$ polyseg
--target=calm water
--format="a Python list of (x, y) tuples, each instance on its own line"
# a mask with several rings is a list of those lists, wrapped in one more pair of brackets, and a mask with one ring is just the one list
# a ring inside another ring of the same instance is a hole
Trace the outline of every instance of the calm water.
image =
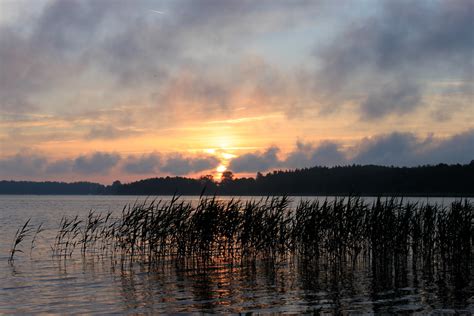
[[(402, 312), (407, 313), (474, 314), (473, 280), (467, 288), (457, 289), (447, 280), (426, 277), (412, 271), (400, 280), (375, 280), (369, 270), (346, 271), (335, 278), (330, 267), (309, 267), (295, 260), (274, 263), (262, 262), (247, 265), (218, 263), (206, 266), (182, 266), (174, 263), (151, 269), (144, 265), (136, 264), (132, 266), (122, 267), (112, 263), (108, 258), (83, 258), (79, 256), (65, 262), (51, 258), (51, 247), (62, 216), (86, 215), (89, 210), (120, 212), (125, 204), (144, 200), (144, 197), (122, 196), (0, 196), (0, 314), (21, 313), (152, 313), (205, 312), (223, 313), (253, 312), (260, 313), (276, 312), (295, 313), (373, 313)], [(29, 237), (22, 246), (23, 253), (18, 254), (13, 264), (8, 263), (8, 254), (15, 231), (29, 218), (34, 226), (43, 223), (46, 230), (39, 235), (32, 251)], [(432, 203), (450, 203), (453, 199), (437, 199), (428, 199)], [(187, 197), (183, 199), (196, 201), (198, 197)], [(426, 203), (426, 199), (410, 198)], [(301, 198), (293, 198), (295, 203)]]

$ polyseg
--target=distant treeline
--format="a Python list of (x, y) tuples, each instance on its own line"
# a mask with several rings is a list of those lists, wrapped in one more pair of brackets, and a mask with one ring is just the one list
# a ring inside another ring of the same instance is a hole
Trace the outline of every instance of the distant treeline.
[(73, 183), (51, 182), (0, 181), (0, 194), (102, 194), (125, 195), (199, 195), (203, 193), (209, 195), (321, 195), (401, 195), (424, 196), (474, 196), (474, 160), (470, 164), (462, 165), (458, 164), (452, 165), (441, 164), (434, 166), (404, 167), (392, 167), (368, 165), (364, 166), (357, 165), (334, 167), (316, 167), (292, 170), (270, 172), (265, 175), (258, 172), (256, 178), (235, 178), (231, 172), (225, 172), (220, 182), (216, 182), (209, 176), (204, 176), (198, 179), (179, 177), (164, 177), (147, 179), (125, 184), (116, 181), (111, 185), (105, 186), (97, 183), (81, 182)]
[(102, 184), (87, 182), (76, 182), (72, 183), (58, 182), (50, 182), (14, 181), (0, 181), (0, 194), (34, 194), (43, 195), (47, 194), (70, 195), (81, 195), (100, 194), (104, 192), (106, 187)]

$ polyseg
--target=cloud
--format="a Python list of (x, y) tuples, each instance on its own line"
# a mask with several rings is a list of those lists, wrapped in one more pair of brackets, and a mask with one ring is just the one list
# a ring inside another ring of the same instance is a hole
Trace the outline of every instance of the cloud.
[[(306, 1), (306, 0), (290, 3), (286, 1), (265, 0), (257, 1), (249, 0), (233, 1), (207, 0), (198, 1), (190, 0), (179, 0), (174, 2), (170, 14), (176, 17), (180, 28), (192, 28), (194, 34), (201, 34), (208, 40), (215, 43), (226, 42), (234, 47), (239, 41), (234, 40), (241, 39), (248, 40), (250, 35), (260, 34), (288, 27), (292, 25), (313, 19), (315, 16), (319, 16), (329, 2), (324, 0), (316, 1)], [(227, 39), (231, 39), (236, 41), (232, 43)]]
[(416, 161), (422, 149), (420, 147), (421, 143), (412, 133), (399, 133), (395, 132), (387, 135), (382, 135), (371, 138), (363, 139), (358, 145), (357, 153), (351, 161), (358, 164), (401, 165), (413, 165)]
[(106, 173), (119, 162), (120, 158), (119, 154), (111, 153), (104, 153), (98, 152), (88, 156), (84, 155), (77, 157), (74, 161), (73, 167), (73, 171), (77, 172), (81, 174), (87, 174)]
[(285, 158), (279, 158), (275, 155), (280, 151), (277, 147), (271, 147), (265, 151), (245, 154), (231, 160), (229, 170), (236, 172), (261, 172), (276, 169), (289, 168), (293, 169), (317, 166), (332, 166), (352, 164), (364, 164), (404, 166), (415, 166), (428, 164), (451, 163), (468, 163), (474, 159), (474, 130), (467, 131), (444, 139), (431, 136), (424, 138), (418, 138), (415, 134), (394, 132), (360, 140), (347, 148), (336, 142), (325, 141), (316, 146), (310, 143), (297, 142), (295, 149), (286, 154)]
[(138, 132), (130, 129), (121, 129), (108, 125), (104, 126), (92, 127), (88, 133), (85, 136), (86, 139), (113, 139), (130, 137), (135, 135), (139, 133)]
[[(163, 49), (169, 50), (170, 44), (164, 41), (165, 36), (159, 29), (159, 23), (152, 23), (146, 17), (146, 7), (150, 5), (150, 1), (139, 1), (132, 3), (128, 1), (95, 1), (87, 0), (81, 1), (49, 1), (35, 18), (19, 19), (15, 25), (0, 25), (0, 91), (2, 109), (12, 111), (24, 111), (45, 102), (41, 98), (50, 93), (57, 93), (69, 99), (73, 98), (77, 93), (77, 87), (85, 87), (91, 89), (102, 87), (107, 95), (116, 94), (113, 83), (118, 84), (122, 89), (153, 78), (156, 83), (156, 76), (163, 73), (155, 54), (163, 54)], [(158, 39), (153, 34), (161, 34)], [(23, 32), (26, 27), (29, 31)]]
[(285, 158), (279, 158), (278, 154), (281, 150), (277, 147), (273, 146), (262, 152), (248, 153), (235, 158), (231, 160), (228, 169), (234, 172), (261, 172), (279, 168), (290, 168), (294, 169), (315, 166), (333, 166), (343, 164), (347, 162), (345, 155), (339, 144), (332, 142), (326, 141), (316, 146), (310, 143), (305, 143), (297, 141), (295, 149), (287, 154)]
[[(196, 106), (203, 109), (207, 114), (213, 111), (224, 109), (228, 106), (235, 92), (231, 87), (236, 90), (238, 87), (232, 84), (230, 77), (224, 77), (220, 78), (217, 74), (210, 74), (210, 70), (195, 65), (190, 67), (185, 71), (181, 71), (171, 77), (163, 86), (163, 90), (159, 98), (161, 105), (164, 105), (174, 112), (180, 112), (187, 113), (189, 108), (196, 108)], [(208, 75), (202, 76), (203, 72)]]
[(355, 163), (362, 164), (399, 165), (400, 166), (413, 166), (427, 164), (450, 163), (468, 163), (474, 159), (474, 147), (472, 146), (474, 139), (474, 130), (470, 130), (445, 139), (436, 138), (432, 136), (422, 139), (417, 138), (414, 134), (408, 133), (393, 133), (362, 140), (359, 145), (357, 155), (351, 160)]
[(129, 156), (124, 162), (122, 166), (122, 170), (129, 174), (149, 174), (147, 175), (159, 174), (184, 175), (208, 170), (216, 168), (220, 162), (215, 156), (186, 156), (180, 153), (161, 154), (156, 152), (137, 156)]
[(316, 146), (309, 143), (303, 143), (299, 141), (296, 144), (296, 149), (289, 154), (282, 164), (283, 165), (288, 168), (299, 168), (318, 165), (333, 166), (343, 164), (347, 161), (338, 143), (326, 141)]
[(374, 10), (375, 14), (363, 19), (359, 18), (348, 24), (346, 29), (333, 39), (332, 43), (316, 53), (321, 67), (317, 73), (316, 88), (326, 97), (332, 100), (329, 105), (331, 109), (347, 100), (358, 100), (362, 119), (376, 119), (392, 114), (410, 113), (421, 105), (427, 88), (427, 79), (457, 77), (473, 82), (472, 53), (474, 49), (474, 36), (472, 18), (474, 11), (474, 3), (469, 0), (450, 1), (384, 1), (382, 6)]
[(166, 174), (177, 175), (185, 175), (214, 169), (221, 163), (216, 157), (207, 155), (187, 156), (179, 153), (163, 154), (156, 152), (140, 155), (132, 155), (123, 157), (116, 153), (110, 152), (97, 152), (85, 155), (80, 155), (76, 157), (56, 160), (49, 158), (44, 155), (27, 152), (21, 152), (17, 154), (9, 157), (0, 158), (0, 174), (4, 177), (10, 177), (13, 179), (46, 179), (53, 179), (59, 177), (74, 175), (85, 176), (88, 178), (110, 174), (112, 170), (117, 173), (116, 177), (123, 176), (122, 172), (129, 175), (142, 175), (150, 176)]
[(373, 91), (361, 104), (361, 114), (362, 118), (376, 118), (384, 116), (391, 113), (400, 114), (411, 112), (414, 106), (419, 105), (422, 97), (418, 85), (410, 82), (404, 82), (400, 80), (381, 87), (378, 91)]
[(40, 175), (47, 164), (47, 159), (41, 156), (29, 153), (19, 153), (13, 156), (0, 159), (0, 174), (4, 177), (9, 177), (16, 178), (14, 177), (35, 176)]
[(42, 70), (37, 69), (37, 64), (34, 58), (30, 59), (28, 44), (23, 41), (11, 28), (0, 28), (0, 110), (7, 112), (23, 112), (31, 110), (35, 107), (29, 98), (30, 92), (35, 92), (45, 85), (41, 80), (44, 75)]
[[(380, 165), (413, 166), (444, 163), (454, 164), (458, 163), (465, 164), (474, 160), (474, 129), (444, 138), (431, 135), (425, 138), (420, 138), (411, 133), (401, 133), (395, 132), (362, 139), (348, 146), (344, 146), (340, 143), (331, 141), (324, 141), (317, 145), (298, 141), (294, 149), (282, 156), (278, 147), (273, 146), (264, 151), (259, 151), (242, 155), (230, 160), (228, 169), (237, 173), (262, 172), (277, 169), (292, 169), (319, 166), (331, 166), (353, 164), (373, 164)], [(91, 179), (103, 175), (110, 174), (113, 169), (116, 178), (126, 175), (154, 176), (167, 174), (174, 175), (187, 175), (215, 169), (221, 162), (216, 157), (208, 155), (186, 156), (181, 153), (164, 154), (155, 152), (147, 154), (122, 157), (116, 153), (98, 152), (67, 159), (53, 160), (43, 155), (31, 152), (20, 152), (16, 155), (0, 158), (0, 173), (3, 179), (55, 179), (69, 175), (74, 175)]]
[(186, 157), (179, 153), (169, 155), (164, 162), (160, 167), (160, 171), (165, 173), (169, 173), (175, 175), (183, 175), (191, 173), (199, 172), (212, 169), (217, 167), (220, 163), (217, 158), (212, 156), (194, 157)]
[(425, 152), (422, 160), (426, 163), (441, 163), (439, 162), (448, 163), (467, 163), (474, 160), (474, 129), (458, 134), (446, 139), (437, 142)]
[(99, 152), (89, 155), (81, 155), (72, 159), (68, 159), (52, 160), (45, 155), (28, 152), (21, 152), (9, 157), (0, 158), (0, 174), (4, 177), (11, 177), (12, 179), (21, 178), (35, 179), (36, 177), (45, 178), (75, 173), (82, 175), (95, 175), (106, 174), (120, 161), (120, 155), (113, 153), (103, 153)]
[[(3, 112), (26, 112), (47, 109), (48, 113), (66, 115), (70, 112), (89, 113), (87, 119), (96, 119), (90, 110), (118, 108), (122, 105), (149, 106), (153, 109), (145, 114), (132, 109), (126, 117), (137, 126), (162, 125), (173, 114), (207, 117), (247, 105), (260, 112), (281, 111), (300, 120), (307, 109), (336, 109), (347, 101), (356, 100), (362, 118), (374, 119), (393, 114), (406, 114), (426, 103), (426, 79), (450, 77), (472, 80), (472, 1), (431, 2), (393, 1), (370, 3), (374, 9), (351, 15), (352, 19), (341, 19), (358, 3), (335, 4), (330, 1), (230, 1), (208, 0), (201, 1), (181, 0), (175, 1), (74, 0), (70, 1), (45, 1), (36, 15), (18, 15), (18, 19), (0, 25), (0, 106)], [(87, 139), (112, 139), (129, 135), (131, 130), (107, 126), (116, 126), (117, 117), (107, 116), (103, 125), (93, 128), (85, 135)], [(301, 46), (284, 58), (295, 67), (274, 61), (281, 59), (279, 49), (293, 33)], [(314, 32), (319, 41), (315, 61), (302, 48)], [(321, 36), (333, 22), (335, 26), (326, 36)], [(149, 10), (165, 11), (163, 15), (154, 13)], [(156, 113), (149, 121), (150, 112)], [(320, 69), (313, 70), (315, 62)]]
[[(134, 1), (116, 0), (75, 0), (67, 1), (53, 0), (36, 7), (35, 14), (19, 14), (17, 19), (0, 25), (0, 106), (3, 111), (27, 111), (47, 104), (47, 95), (55, 93), (59, 104), (68, 102), (79, 103), (76, 97), (78, 89), (84, 90), (102, 88), (102, 97), (112, 97), (118, 94), (136, 94), (137, 89), (147, 97), (159, 94), (162, 85), (176, 69), (186, 68), (201, 58), (199, 51), (211, 58), (219, 48), (238, 50), (252, 36), (284, 28), (311, 18), (310, 13), (318, 13), (322, 4), (311, 1), (302, 1), (295, 5), (282, 1), (230, 1), (206, 0), (197, 2), (188, 0), (171, 2), (143, 0)], [(167, 13), (159, 16), (150, 11), (158, 9)], [(202, 62), (207, 68), (211, 65), (207, 62)], [(212, 97), (212, 93), (199, 91)]]
[[(448, 112), (466, 113), (463, 123), (442, 126), (446, 134), (464, 128), (473, 109), (472, 99), (474, 34), (472, 30), (473, 2), (469, 0), (437, 1), (368, 1), (352, 2), (261, 0), (224, 1), (218, 0), (135, 1), (119, 0), (45, 0), (43, 5), (23, 3), (23, 11), (35, 6), (32, 14), (17, 14), (15, 18), (0, 24), (0, 116), (31, 115), (29, 124), (16, 124), (15, 119), (0, 127), (0, 134), (10, 153), (21, 147), (45, 148), (47, 141), (109, 140), (136, 135), (137, 131), (146, 130), (146, 137), (189, 136), (171, 130), (186, 125), (199, 125), (205, 121), (285, 113), (295, 120), (281, 127), (293, 135), (297, 129), (311, 127), (314, 113), (321, 109), (340, 109), (349, 111), (334, 119), (335, 128), (352, 123), (354, 111), (368, 124), (361, 127), (373, 135), (380, 131), (379, 120), (392, 115), (403, 115), (397, 128), (408, 131), (416, 122), (418, 132), (429, 130), (430, 117), (408, 116), (418, 109), (427, 109), (437, 119), (450, 119)], [(262, 152), (240, 157), (233, 164), (237, 170), (322, 164), (328, 165), (352, 162), (357, 155), (356, 148), (350, 154), (336, 142), (318, 146), (303, 144), (286, 158), (278, 159), (278, 153)], [(216, 165), (206, 158), (199, 162), (185, 156), (146, 157), (124, 158), (115, 164), (132, 174), (188, 172)], [(431, 159), (427, 157), (392, 154), (393, 158), (377, 153), (377, 146), (395, 146), (397, 136), (400, 146), (407, 146), (406, 150), (419, 152), (418, 141), (407, 134), (369, 138), (359, 157), (361, 161), (399, 162), (414, 163)], [(76, 158), (53, 162), (45, 158), (50, 172), (78, 172), (89, 168), (77, 166)], [(442, 101), (429, 99), (432, 92), (453, 93)], [(254, 124), (251, 130), (264, 129), (277, 120)], [(452, 81), (458, 84), (434, 88), (433, 81)], [(318, 43), (314, 51), (307, 51), (309, 42)], [(359, 127), (351, 127), (344, 131), (348, 137)], [(446, 160), (451, 158), (435, 152), (437, 159)], [(167, 14), (156, 14), (149, 10), (163, 11)], [(439, 138), (429, 144), (435, 147)], [(455, 107), (455, 99), (462, 101)]]
[(281, 164), (277, 156), (279, 149), (276, 147), (271, 147), (266, 150), (267, 151), (261, 152), (244, 154), (231, 160), (228, 168), (234, 172), (251, 172), (264, 171), (269, 169), (278, 167)]
[(128, 173), (133, 174), (152, 174), (157, 173), (162, 162), (161, 157), (158, 153), (150, 153), (152, 154), (147, 154), (139, 156), (132, 156), (128, 157), (123, 166), (123, 170)]
[(48, 175), (52, 175), (65, 174), (69, 173), (73, 170), (74, 164), (74, 160), (70, 159), (64, 159), (55, 161), (48, 162), (48, 163), (44, 171), (44, 174)]

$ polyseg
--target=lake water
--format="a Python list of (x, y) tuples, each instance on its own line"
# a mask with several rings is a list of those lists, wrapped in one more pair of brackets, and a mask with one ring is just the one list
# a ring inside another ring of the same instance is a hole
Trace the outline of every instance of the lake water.
[[(372, 313), (402, 313), (474, 314), (473, 281), (466, 287), (458, 289), (447, 280), (427, 277), (411, 270), (400, 280), (377, 280), (373, 278), (370, 269), (345, 272), (336, 277), (330, 272), (330, 267), (309, 267), (295, 259), (270, 263), (262, 261), (254, 264), (238, 264), (216, 263), (202, 267), (181, 266), (176, 263), (153, 268), (139, 263), (124, 268), (112, 263), (107, 257), (101, 259), (78, 256), (66, 261), (55, 260), (51, 255), (51, 248), (62, 216), (86, 216), (90, 209), (102, 212), (111, 211), (118, 214), (126, 204), (144, 200), (144, 197), (124, 196), (0, 196), (0, 314), (21, 313), (48, 313), (67, 314), (71, 313), (104, 314), (131, 313), (188, 313), (192, 312), (219, 313), (253, 312), (258, 313), (308, 313), (319, 312), (331, 314)], [(32, 250), (29, 238), (20, 247), (24, 252), (16, 255), (16, 259), (11, 265), (8, 261), (9, 250), (16, 231), (29, 217), (34, 226), (43, 223), (45, 230), (39, 234)], [(448, 204), (454, 200), (449, 198), (429, 198), (430, 203)], [(410, 198), (408, 200), (426, 202), (427, 198)], [(184, 200), (198, 201), (198, 197), (183, 197)], [(325, 199), (318, 197), (306, 197), (302, 199)], [(302, 198), (292, 198), (295, 204)]]

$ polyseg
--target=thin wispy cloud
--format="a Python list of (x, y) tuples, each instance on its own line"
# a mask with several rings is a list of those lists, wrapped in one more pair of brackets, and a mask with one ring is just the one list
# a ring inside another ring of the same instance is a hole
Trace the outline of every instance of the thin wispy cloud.
[(163, 14), (167, 14), (163, 11), (155, 10), (150, 10), (151, 12), (163, 15)]

